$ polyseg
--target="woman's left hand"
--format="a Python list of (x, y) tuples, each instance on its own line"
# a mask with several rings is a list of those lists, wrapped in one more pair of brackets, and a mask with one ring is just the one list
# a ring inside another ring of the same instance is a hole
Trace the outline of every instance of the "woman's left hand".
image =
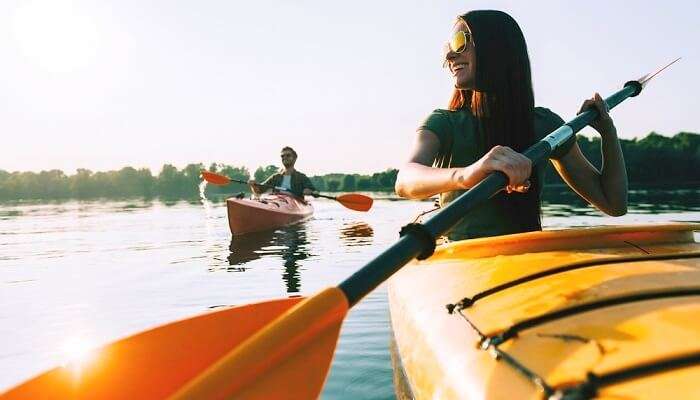
[(598, 110), (599, 115), (590, 125), (602, 136), (607, 136), (617, 133), (612, 119), (609, 114), (608, 106), (599, 94), (595, 93), (593, 97), (590, 99), (585, 100), (577, 114), (579, 114), (590, 108), (594, 108)]

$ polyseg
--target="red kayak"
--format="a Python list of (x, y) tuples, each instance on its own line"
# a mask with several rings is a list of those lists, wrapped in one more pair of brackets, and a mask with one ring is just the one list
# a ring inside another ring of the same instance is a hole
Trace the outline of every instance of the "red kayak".
[(246, 233), (268, 230), (280, 227), (309, 218), (313, 213), (313, 208), (310, 203), (291, 195), (281, 193), (277, 194), (265, 195), (258, 199), (247, 199), (231, 198), (227, 199), (228, 218), (231, 231), (234, 236)]

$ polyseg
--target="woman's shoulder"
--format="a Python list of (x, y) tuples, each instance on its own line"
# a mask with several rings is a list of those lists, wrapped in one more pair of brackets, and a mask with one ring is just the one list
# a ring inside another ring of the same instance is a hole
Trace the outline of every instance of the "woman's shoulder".
[(544, 107), (535, 107), (534, 110), (535, 119), (540, 119), (540, 120), (557, 122), (560, 125), (564, 123), (563, 119), (559, 115), (548, 108)]
[(534, 119), (536, 135), (540, 139), (565, 123), (565, 121), (557, 114), (548, 108), (544, 107), (535, 107), (534, 112)]
[(447, 117), (452, 118), (473, 117), (471, 110), (467, 107), (454, 110), (446, 109), (442, 109), (440, 108), (433, 110), (432, 114), (438, 114)]
[(438, 133), (436, 130), (443, 131), (451, 129), (460, 126), (466, 121), (472, 118), (471, 112), (467, 109), (452, 110), (444, 109), (435, 109), (424, 120), (419, 129), (426, 129)]
[(421, 124), (418, 129), (419, 132), (426, 131), (432, 132), (437, 136), (441, 143), (450, 143), (455, 132), (463, 131), (472, 125), (467, 123), (472, 118), (470, 110), (463, 109), (457, 110), (439, 109), (435, 109)]
[(439, 120), (448, 120), (455, 117), (455, 114), (459, 112), (460, 111), (456, 111), (445, 109), (435, 109), (427, 116), (426, 120), (436, 119)]

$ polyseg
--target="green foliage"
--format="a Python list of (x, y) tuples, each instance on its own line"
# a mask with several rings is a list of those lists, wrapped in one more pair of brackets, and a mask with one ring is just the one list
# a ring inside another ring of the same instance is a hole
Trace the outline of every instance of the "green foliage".
[(373, 186), (372, 183), (372, 179), (369, 177), (361, 177), (357, 180), (357, 184), (356, 186), (357, 190), (366, 191), (372, 190)]
[(325, 191), (329, 190), (327, 187), (326, 181), (321, 177), (319, 176), (312, 176), (314, 177), (310, 177), (310, 179), (317, 191)]
[(332, 192), (336, 192), (338, 191), (340, 186), (340, 182), (336, 180), (331, 180), (327, 182), (326, 186), (328, 191)]
[[(200, 172), (204, 168), (202, 164), (190, 164), (181, 170), (170, 164), (165, 164), (156, 178), (148, 168), (137, 169), (130, 167), (125, 167), (117, 171), (93, 172), (87, 169), (78, 169), (74, 175), (68, 177), (60, 170), (42, 171), (38, 173), (28, 172), (9, 172), (0, 170), (0, 200), (46, 199), (63, 199), (126, 198), (139, 197), (150, 198), (156, 196), (175, 199), (186, 198), (195, 198), (199, 196)], [(236, 179), (247, 181), (250, 175), (245, 167), (234, 167), (221, 164), (213, 164), (211, 169)], [(248, 185), (230, 185), (223, 187), (207, 184), (207, 193), (229, 194), (235, 189), (246, 189)]]
[(169, 164), (165, 164), (162, 169), (158, 176), (158, 192), (162, 195), (166, 197), (175, 197), (179, 189), (180, 185), (183, 180), (176, 167)]
[(342, 174), (336, 173), (319, 176), (315, 176), (310, 178), (318, 190), (323, 191), (335, 192), (340, 191), (393, 191), (398, 171), (397, 169), (387, 169), (386, 171), (375, 173), (371, 175), (349, 174)]
[(255, 180), (256, 182), (261, 183), (265, 181), (269, 177), (278, 172), (280, 168), (275, 165), (269, 165), (265, 167), (258, 167), (254, 174)]
[[(621, 140), (621, 145), (625, 159), (629, 181), (633, 183), (681, 183), (697, 181), (700, 176), (697, 172), (700, 167), (700, 135), (686, 132), (682, 132), (672, 137), (668, 137), (652, 132), (641, 140)], [(583, 153), (598, 169), (601, 165), (600, 137), (590, 139), (579, 135), (578, 143)]]
[[(246, 167), (236, 167), (218, 163), (214, 163), (209, 166), (208, 171), (215, 172), (224, 175), (232, 179), (246, 181), (250, 180), (250, 173)], [(217, 195), (229, 195), (235, 193), (249, 191), (248, 186), (244, 184), (236, 183), (232, 183), (224, 186), (210, 185), (206, 185), (206, 194), (208, 195), (212, 194)]]
[[(86, 169), (78, 169), (74, 175), (68, 176), (58, 169), (38, 172), (11, 172), (0, 170), (0, 200), (42, 199), (46, 200), (59, 199), (124, 198), (128, 197), (195, 198), (199, 196), (200, 174), (204, 164), (188, 164), (181, 170), (170, 164), (164, 165), (157, 176), (152, 176), (150, 169), (125, 167), (117, 171), (96, 172)], [(630, 182), (640, 184), (677, 184), (698, 182), (700, 166), (700, 134), (681, 132), (671, 138), (652, 132), (643, 139), (621, 140)], [(369, 175), (335, 173), (309, 177), (318, 190), (332, 192), (341, 191), (393, 191), (398, 169), (390, 169)], [(589, 139), (579, 135), (578, 144), (584, 154), (596, 167), (600, 167), (600, 138)], [(251, 173), (244, 167), (236, 167), (214, 162), (208, 169), (234, 179), (249, 181)], [(246, 184), (231, 184), (224, 186), (206, 184), (206, 194), (226, 196), (243, 191), (250, 191)], [(255, 180), (261, 182), (280, 169), (274, 165), (257, 168), (254, 175)], [(548, 167), (545, 179), (546, 183), (562, 182), (552, 167)]]
[(355, 175), (345, 175), (343, 179), (342, 188), (343, 191), (347, 191), (348, 192), (356, 190), (356, 182)]

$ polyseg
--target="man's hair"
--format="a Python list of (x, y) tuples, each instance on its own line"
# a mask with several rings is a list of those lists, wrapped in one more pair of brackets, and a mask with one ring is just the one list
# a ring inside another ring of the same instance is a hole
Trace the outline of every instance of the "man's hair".
[(286, 146), (282, 148), (281, 152), (284, 152), (285, 150), (290, 151), (293, 155), (295, 159), (298, 157), (296, 151), (292, 148), (288, 146)]

